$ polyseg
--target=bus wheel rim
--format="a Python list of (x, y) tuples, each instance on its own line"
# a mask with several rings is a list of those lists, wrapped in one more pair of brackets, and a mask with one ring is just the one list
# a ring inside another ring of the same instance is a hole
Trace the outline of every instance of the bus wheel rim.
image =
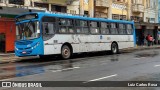
[(64, 48), (63, 52), (63, 56), (64, 58), (68, 58), (70, 55), (70, 50), (68, 48)]
[(116, 44), (113, 44), (112, 49), (113, 53), (116, 53), (117, 52), (117, 48)]

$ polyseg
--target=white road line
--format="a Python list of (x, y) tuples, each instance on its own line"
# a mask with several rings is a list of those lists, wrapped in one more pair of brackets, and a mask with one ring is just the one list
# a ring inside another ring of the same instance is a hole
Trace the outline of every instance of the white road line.
[(138, 59), (136, 60), (147, 58), (145, 57), (141, 57), (139, 58), (135, 58), (133, 59)]
[(59, 70), (51, 71), (54, 72), (60, 72), (70, 70), (77, 69), (81, 67), (74, 67), (72, 68), (68, 68)]
[(160, 65), (156, 65), (153, 67), (160, 67)]
[(98, 81), (109, 78), (117, 76), (117, 74), (112, 75), (108, 76), (95, 79), (87, 81), (88, 82), (84, 82), (82, 83), (87, 83), (91, 82)]

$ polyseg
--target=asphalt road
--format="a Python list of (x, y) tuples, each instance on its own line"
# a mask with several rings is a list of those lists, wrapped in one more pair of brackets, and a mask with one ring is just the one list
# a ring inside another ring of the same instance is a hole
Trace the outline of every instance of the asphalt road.
[[(68, 60), (62, 60), (58, 58), (54, 57), (55, 58), (48, 58), (45, 60), (35, 59), (25, 60), (14, 63), (4, 64), (0, 65), (0, 79), (4, 81), (81, 81), (87, 84), (96, 81), (160, 81), (160, 50), (158, 49), (152, 49), (150, 50), (145, 50), (126, 53), (123, 53), (115, 55), (106, 55), (104, 52), (100, 54), (98, 53), (90, 53), (89, 55), (83, 54), (85, 55), (75, 55), (77, 56), (72, 59)], [(0, 90), (19, 90), (23, 89), (30, 90), (79, 90), (159, 90), (160, 88), (155, 87), (157, 88), (152, 87), (152, 88), (147, 87), (137, 88), (131, 88), (127, 87), (117, 88), (111, 87), (113, 88), (105, 87), (81, 87), (77, 88), (73, 87), (61, 88), (55, 87), (50, 88), (52, 87), (48, 88), (0, 88)]]

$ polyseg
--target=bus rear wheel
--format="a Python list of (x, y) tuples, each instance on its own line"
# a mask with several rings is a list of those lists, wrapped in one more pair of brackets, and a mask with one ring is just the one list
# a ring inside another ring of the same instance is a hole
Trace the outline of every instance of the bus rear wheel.
[(119, 50), (117, 43), (112, 43), (111, 48), (111, 50), (112, 54), (118, 54)]
[(70, 58), (72, 53), (71, 54), (71, 50), (69, 46), (68, 45), (64, 45), (63, 47), (62, 45), (61, 54), (62, 58), (65, 59), (69, 59)]

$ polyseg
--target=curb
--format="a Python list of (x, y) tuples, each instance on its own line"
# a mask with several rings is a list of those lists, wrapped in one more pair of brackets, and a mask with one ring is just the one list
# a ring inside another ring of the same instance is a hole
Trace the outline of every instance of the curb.
[(38, 58), (36, 56), (34, 57), (30, 56), (32, 57), (15, 57), (11, 59), (11, 58), (6, 59), (8, 58), (6, 58), (1, 60), (0, 63), (1, 64), (12, 63), (24, 60), (34, 58)]
[(139, 50), (137, 51), (142, 50), (157, 49), (160, 49), (160, 46), (156, 46), (154, 47), (138, 47), (132, 48), (122, 49), (122, 52), (127, 52), (130, 51), (128, 52), (133, 51)]

